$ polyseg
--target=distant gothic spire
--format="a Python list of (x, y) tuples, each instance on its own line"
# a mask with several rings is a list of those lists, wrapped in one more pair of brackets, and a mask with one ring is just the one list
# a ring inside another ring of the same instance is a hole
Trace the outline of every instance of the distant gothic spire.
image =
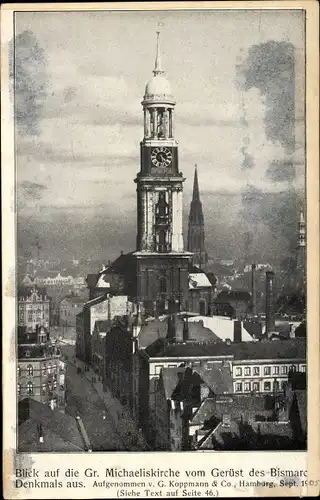
[(164, 72), (161, 67), (161, 62), (160, 43), (160, 31), (157, 31), (157, 49), (156, 53), (155, 66), (153, 72), (155, 76), (159, 74), (165, 73)]
[(188, 251), (194, 253), (193, 263), (202, 267), (207, 263), (208, 258), (205, 249), (205, 241), (204, 220), (201, 201), (200, 200), (197, 166), (196, 164), (195, 168), (193, 190), (193, 195), (190, 207), (188, 233)]
[(192, 201), (200, 201), (199, 190), (198, 178), (197, 169), (197, 165), (195, 165), (194, 179), (193, 190), (193, 196)]

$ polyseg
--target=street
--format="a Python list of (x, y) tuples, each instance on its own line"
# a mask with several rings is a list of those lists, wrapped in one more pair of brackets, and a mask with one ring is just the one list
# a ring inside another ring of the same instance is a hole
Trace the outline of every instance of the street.
[(61, 344), (63, 354), (68, 357), (66, 364), (66, 397), (67, 403), (66, 412), (74, 416), (79, 415), (83, 422), (92, 446), (92, 451), (118, 451), (125, 450), (126, 448), (120, 436), (117, 432), (112, 418), (108, 412), (104, 403), (90, 381), (86, 377), (84, 371), (77, 373), (77, 366), (73, 364), (74, 354), (74, 346)]

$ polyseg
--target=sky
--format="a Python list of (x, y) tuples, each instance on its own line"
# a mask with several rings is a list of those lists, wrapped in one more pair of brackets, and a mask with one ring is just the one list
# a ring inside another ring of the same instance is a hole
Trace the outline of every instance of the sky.
[(108, 259), (116, 257), (120, 250), (135, 250), (136, 214), (136, 187), (133, 180), (140, 167), (139, 144), (143, 136), (143, 115), (141, 103), (146, 82), (152, 77), (156, 46), (156, 31), (160, 21), (162, 62), (177, 102), (175, 132), (179, 145), (179, 166), (186, 179), (184, 186), (184, 207), (185, 233), (192, 192), (194, 165), (197, 164), (205, 221), (207, 249), (212, 258), (234, 258), (245, 252), (254, 252), (261, 261), (273, 257), (284, 259), (294, 240), (299, 208), (304, 199), (304, 19), (301, 11), (263, 11), (218, 10), (214, 11), (128, 12), (79, 12), (17, 13), (15, 35), (16, 169), (17, 174), (19, 251), (27, 254), (38, 239), (45, 257), (60, 255)]

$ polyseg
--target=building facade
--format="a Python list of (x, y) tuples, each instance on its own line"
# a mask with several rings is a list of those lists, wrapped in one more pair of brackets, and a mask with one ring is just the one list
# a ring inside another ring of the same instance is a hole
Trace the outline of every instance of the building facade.
[(48, 328), (50, 324), (51, 301), (47, 294), (45, 289), (37, 288), (35, 285), (30, 288), (25, 288), (19, 291), (18, 298), (18, 326), (24, 326), (31, 329), (35, 329), (37, 325)]
[(77, 314), (81, 311), (85, 302), (81, 297), (71, 295), (62, 299), (59, 305), (59, 326), (68, 327), (76, 327), (76, 318)]
[(147, 313), (153, 313), (156, 305), (159, 312), (165, 311), (169, 300), (174, 297), (182, 305), (188, 300), (188, 266), (191, 255), (184, 251), (182, 219), (182, 196), (184, 179), (179, 169), (178, 158), (178, 147), (174, 131), (174, 117), (175, 101), (172, 94), (170, 84), (164, 75), (160, 58), (159, 33), (158, 33), (156, 58), (153, 73), (153, 78), (147, 83), (142, 103), (144, 115), (144, 137), (141, 143), (141, 168), (135, 180), (137, 187), (137, 251), (135, 251), (137, 284), (136, 297), (142, 302)]
[(208, 256), (205, 247), (205, 240), (204, 219), (199, 190), (197, 166), (196, 165), (194, 176), (193, 194), (190, 207), (188, 229), (188, 241), (187, 250), (193, 253), (193, 264), (198, 266), (201, 268), (205, 267), (208, 261)]
[(26, 328), (21, 327), (18, 333), (18, 351), (17, 374), (17, 392), (19, 401), (27, 397), (31, 398), (50, 407), (52, 409), (57, 408), (64, 412), (65, 404), (65, 363), (62, 358), (59, 346), (50, 342), (49, 334), (44, 327), (39, 327), (34, 332), (27, 333)]

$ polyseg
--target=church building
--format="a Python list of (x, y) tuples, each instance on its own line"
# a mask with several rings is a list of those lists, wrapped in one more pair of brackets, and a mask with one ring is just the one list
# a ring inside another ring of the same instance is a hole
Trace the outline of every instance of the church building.
[(153, 76), (146, 86), (144, 98), (142, 102), (144, 117), (144, 137), (141, 143), (141, 168), (135, 180), (137, 187), (137, 250), (134, 254), (137, 264), (137, 300), (143, 304), (146, 311), (152, 312), (156, 308), (159, 313), (163, 312), (168, 309), (169, 302), (175, 303), (177, 308), (183, 308), (188, 298), (188, 271), (191, 254), (184, 251), (182, 212), (182, 195), (184, 178), (179, 169), (178, 158), (178, 147), (174, 132), (174, 116), (175, 103), (170, 84), (165, 76), (161, 65), (159, 35), (157, 31), (157, 50)]
[[(176, 103), (172, 94), (170, 83), (165, 76), (161, 63), (159, 32), (157, 32), (157, 49), (153, 75), (146, 86), (142, 103), (144, 120), (144, 135), (140, 145), (141, 158), (140, 169), (135, 179), (137, 195), (137, 228), (136, 251), (122, 256), (112, 264), (96, 275), (89, 275), (87, 280), (91, 298), (99, 294), (99, 289), (112, 293), (112, 289), (117, 282), (117, 293), (127, 294), (130, 298), (139, 303), (144, 314), (150, 316), (185, 309), (188, 298), (189, 281), (188, 276), (192, 254), (184, 250), (183, 229), (183, 207), (182, 200), (184, 177), (179, 169), (178, 154), (178, 144), (175, 138), (174, 128), (175, 116), (174, 112)], [(120, 275), (117, 280), (115, 275)]]

